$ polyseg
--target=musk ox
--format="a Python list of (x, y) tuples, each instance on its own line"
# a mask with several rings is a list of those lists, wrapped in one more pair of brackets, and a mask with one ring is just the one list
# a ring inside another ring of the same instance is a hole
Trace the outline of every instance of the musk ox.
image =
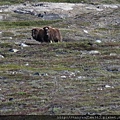
[(40, 42), (44, 42), (44, 29), (40, 28), (36, 28), (32, 29), (32, 36), (34, 40), (35, 38), (35, 40)]
[(44, 30), (44, 41), (47, 42), (61, 42), (62, 41), (62, 37), (60, 32), (57, 28), (53, 28), (49, 26), (47, 26), (43, 28)]

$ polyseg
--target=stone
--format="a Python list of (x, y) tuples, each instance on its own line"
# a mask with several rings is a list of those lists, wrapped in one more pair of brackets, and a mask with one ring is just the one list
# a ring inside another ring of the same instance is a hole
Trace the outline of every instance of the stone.
[(97, 43), (101, 43), (103, 41), (99, 40), (94, 41)]
[(0, 55), (0, 58), (4, 58), (4, 56), (2, 55)]
[(23, 47), (28, 47), (28, 45), (24, 43), (21, 43), (20, 46)]
[(8, 51), (12, 52), (16, 52), (15, 53), (19, 51), (20, 50), (15, 49), (11, 49)]
[(41, 17), (45, 20), (51, 20), (60, 19), (62, 18), (58, 15), (60, 14), (49, 13), (51, 14), (46, 14)]
[(89, 54), (94, 55), (99, 55), (101, 53), (99, 51), (95, 50), (91, 50), (89, 53)]
[(39, 72), (35, 72), (34, 75), (39, 76), (40, 76), (40, 73)]
[(14, 39), (11, 37), (9, 37), (9, 39)]
[(44, 76), (48, 76), (48, 74), (47, 73), (43, 73), (40, 75)]
[(114, 72), (120, 72), (120, 65), (112, 65), (107, 67), (107, 71)]
[(85, 32), (83, 33), (88, 33), (88, 31), (86, 30), (82, 30)]
[(17, 8), (19, 9), (14, 10), (15, 13), (24, 14), (32, 14), (33, 11), (24, 9)]
[(64, 78), (68, 78), (65, 76), (61, 76), (61, 78), (66, 79)]
[(9, 101), (12, 101), (13, 99), (14, 98), (9, 98)]
[(103, 88), (97, 88), (97, 90), (103, 90)]
[(114, 87), (109, 85), (105, 85), (105, 88), (114, 88)]
[(83, 76), (78, 76), (79, 81), (81, 79), (85, 79), (87, 77)]
[(110, 56), (117, 56), (117, 54), (115, 53), (110, 53)]
[(25, 66), (29, 66), (29, 63), (26, 63)]

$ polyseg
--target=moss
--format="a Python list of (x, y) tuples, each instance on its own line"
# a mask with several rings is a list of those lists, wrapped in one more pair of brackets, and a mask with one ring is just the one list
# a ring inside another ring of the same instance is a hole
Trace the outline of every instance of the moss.
[(12, 44), (8, 43), (0, 43), (0, 47), (3, 48), (8, 48), (12, 47)]
[(0, 26), (5, 28), (8, 27), (9, 28), (13, 28), (14, 26), (14, 28), (18, 27), (22, 27), (27, 26), (28, 27), (32, 25), (33, 26), (37, 26), (46, 25), (58, 22), (61, 20), (49, 21), (40, 20), (38, 21), (9, 21), (11, 22), (6, 21), (2, 21), (0, 22)]
[(11, 32), (3, 32), (2, 35), (2, 37), (13, 37), (15, 35)]
[(119, 3), (120, 3), (120, 0), (115, 0)]
[(19, 92), (16, 94), (21, 95), (26, 95), (28, 93), (24, 92)]
[[(25, 69), (30, 69), (31, 70), (32, 68), (31, 67), (28, 67), (23, 65), (19, 65), (19, 64), (12, 64), (12, 63), (11, 64), (2, 64), (2, 65), (0, 65), (0, 69), (1, 71), (13, 71), (13, 73), (14, 73), (14, 71), (25, 70)], [(17, 72), (15, 72), (15, 74), (13, 74), (13, 75), (17, 74)], [(11, 75), (12, 75), (12, 74)], [(19, 74), (18, 75), (19, 75)]]
[(112, 0), (103, 0), (102, 3), (107, 4), (113, 4), (115, 2)]

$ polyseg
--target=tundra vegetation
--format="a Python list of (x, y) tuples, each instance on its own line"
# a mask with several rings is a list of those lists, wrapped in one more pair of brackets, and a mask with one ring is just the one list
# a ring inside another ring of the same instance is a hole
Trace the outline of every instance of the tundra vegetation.
[[(69, 18), (57, 20), (41, 20), (30, 15), (15, 14), (8, 12), (0, 13), (0, 15), (11, 15), (12, 17), (3, 21), (0, 21), (0, 114), (3, 115), (65, 115), (108, 115), (120, 115), (120, 94), (119, 96), (120, 88), (120, 42), (119, 37), (120, 30), (119, 11), (119, 7), (114, 9), (110, 8), (104, 11), (98, 11), (98, 15), (94, 10), (89, 12), (80, 11), (80, 14), (76, 14), (73, 18)], [(60, 29), (63, 38), (63, 42), (55, 43), (41, 43), (36, 41), (31, 38), (31, 29), (35, 27), (43, 27), (47, 25), (55, 27)], [(120, 1), (118, 0), (103, 0), (94, 2), (94, 0), (74, 0), (43, 0), (50, 2), (74, 2), (79, 3), (81, 2), (88, 5), (88, 7), (93, 3), (96, 5), (110, 4), (113, 5), (119, 5)], [(6, 5), (19, 4), (25, 0), (6, 0), (4, 1), (0, 1), (0, 5)], [(38, 2), (42, 0), (39, 0), (33, 1)], [(114, 19), (116, 21), (114, 24)], [(18, 18), (17, 20), (14, 18)], [(113, 20), (112, 22), (109, 20)]]

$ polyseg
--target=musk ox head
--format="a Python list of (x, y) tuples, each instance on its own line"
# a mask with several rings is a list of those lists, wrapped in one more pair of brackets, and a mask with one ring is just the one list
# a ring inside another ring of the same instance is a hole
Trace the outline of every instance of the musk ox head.
[(35, 40), (40, 42), (44, 42), (44, 29), (42, 28), (36, 28), (32, 29), (32, 36), (34, 40), (35, 38)]
[(50, 42), (57, 42), (62, 41), (61, 36), (61, 35), (60, 31), (56, 28), (54, 28), (50, 26), (47, 26), (43, 28), (44, 30), (44, 35), (45, 41)]
[(38, 28), (34, 28), (33, 30), (32, 28), (32, 35), (33, 39), (37, 39), (39, 33), (39, 29)]
[(48, 36), (50, 35), (50, 31), (51, 27), (49, 26), (47, 26), (42, 29), (44, 29), (44, 33), (47, 37)]
[(45, 26), (47, 27), (43, 27), (44, 33), (44, 39), (46, 42), (50, 42), (51, 36), (51, 27), (49, 26)]

